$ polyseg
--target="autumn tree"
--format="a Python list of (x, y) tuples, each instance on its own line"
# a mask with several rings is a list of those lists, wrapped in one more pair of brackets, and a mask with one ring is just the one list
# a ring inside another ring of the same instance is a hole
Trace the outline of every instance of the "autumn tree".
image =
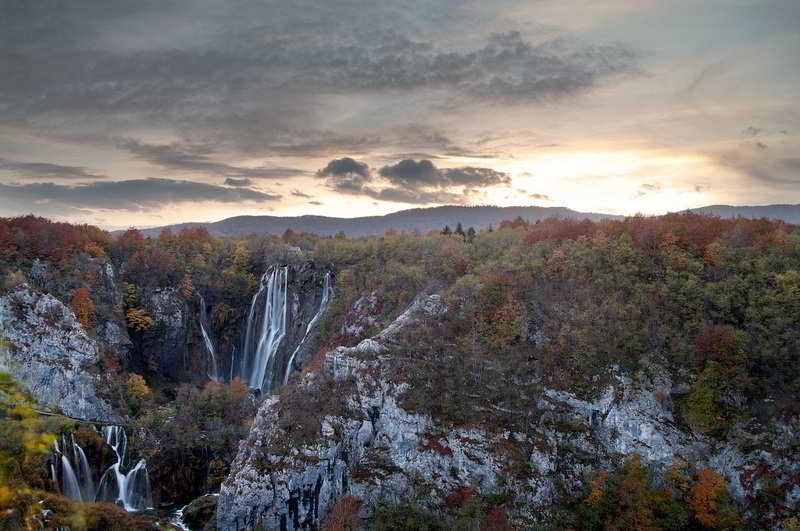
[(85, 287), (77, 289), (71, 301), (71, 306), (75, 314), (76, 318), (83, 328), (89, 330), (94, 325), (96, 305), (91, 298), (89, 289)]
[(689, 493), (688, 501), (693, 511), (694, 517), (704, 526), (709, 529), (733, 529), (739, 521), (738, 515), (728, 500), (726, 480), (712, 469), (705, 469), (698, 472), (697, 481)]

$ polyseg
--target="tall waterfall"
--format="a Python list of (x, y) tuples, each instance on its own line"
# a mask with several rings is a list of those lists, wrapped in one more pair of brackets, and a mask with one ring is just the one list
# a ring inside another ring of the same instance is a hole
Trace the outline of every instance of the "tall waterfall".
[[(276, 267), (269, 270), (262, 276), (259, 290), (253, 299), (248, 317), (244, 346), (242, 353), (242, 365), (241, 376), (252, 389), (269, 390), (272, 380), (276, 353), (286, 334), (287, 317), (288, 267)], [(258, 299), (266, 291), (264, 315), (257, 341), (255, 328), (256, 306)]]
[(60, 447), (57, 441), (53, 446), (54, 461), (60, 462), (60, 480), (52, 461), (50, 465), (53, 480), (64, 496), (76, 501), (90, 502), (95, 501), (103, 501), (115, 503), (130, 511), (144, 510), (153, 507), (151, 489), (145, 460), (141, 459), (128, 473), (121, 471), (124, 465), (127, 448), (127, 436), (122, 426), (105, 426), (102, 431), (106, 444), (112, 448), (117, 460), (104, 472), (95, 490), (92, 472), (84, 451), (75, 441), (73, 436), (62, 436)]
[(117, 461), (109, 467), (103, 475), (98, 486), (95, 501), (105, 501), (115, 503), (122, 506), (128, 511), (137, 511), (153, 507), (151, 489), (145, 460), (141, 458), (127, 474), (122, 471), (125, 461), (127, 446), (127, 436), (124, 429), (120, 426), (104, 426), (103, 433), (106, 442), (114, 451)]
[(219, 381), (219, 373), (216, 352), (214, 345), (207, 331), (206, 322), (206, 306), (202, 295), (199, 296), (201, 305), (199, 319), (198, 319), (205, 346), (210, 358), (210, 371), (207, 375), (212, 381)]
[(293, 352), (288, 361), (283, 380), (284, 385), (288, 382), (289, 376), (292, 370), (295, 357), (298, 352), (305, 342), (313, 328), (318, 322), (326, 310), (330, 300), (335, 295), (332, 287), (331, 276), (330, 272), (326, 272), (324, 279), (321, 303), (317, 312), (308, 324), (304, 336)]

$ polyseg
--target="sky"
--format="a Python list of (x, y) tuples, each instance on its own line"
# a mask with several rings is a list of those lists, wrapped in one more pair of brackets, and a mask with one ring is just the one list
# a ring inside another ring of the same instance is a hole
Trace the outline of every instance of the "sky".
[(322, 215), (353, 217), (442, 204), (564, 206), (587, 212), (654, 214), (713, 204), (800, 203), (800, 2), (794, 0), (223, 0), (0, 0), (0, 216), (33, 214), (112, 229), (218, 219), (238, 215)]

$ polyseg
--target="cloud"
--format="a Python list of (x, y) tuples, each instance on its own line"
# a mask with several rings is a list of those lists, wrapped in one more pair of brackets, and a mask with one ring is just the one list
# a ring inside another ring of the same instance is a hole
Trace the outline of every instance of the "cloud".
[(658, 191), (662, 189), (662, 188), (661, 184), (657, 183), (645, 183), (640, 186), (642, 190), (650, 192), (654, 191)]
[(126, 140), (120, 144), (125, 149), (131, 153), (137, 158), (165, 168), (185, 172), (227, 176), (237, 178), (273, 178), (288, 177), (307, 174), (306, 170), (262, 166), (253, 168), (249, 167), (236, 166), (221, 162), (215, 161), (210, 157), (215, 151), (207, 145), (194, 145), (183, 143), (161, 144), (160, 145), (143, 143), (135, 140)]
[(13, 173), (16, 177), (28, 179), (83, 179), (87, 180), (98, 179), (106, 179), (106, 175), (96, 173), (84, 167), (76, 166), (70, 166), (39, 162), (23, 162), (0, 158), (0, 171)]
[(291, 191), (291, 195), (296, 197), (307, 198), (311, 198), (314, 197), (310, 195), (302, 192), (302, 191), (295, 189)]
[(372, 174), (369, 166), (365, 163), (357, 161), (349, 157), (331, 160), (325, 167), (317, 171), (316, 175), (320, 178), (326, 178), (327, 182), (331, 188), (337, 191), (347, 193), (360, 193), (364, 188), (364, 186), (372, 180)]
[(259, 203), (278, 201), (282, 196), (265, 193), (247, 188), (232, 188), (190, 181), (151, 178), (120, 181), (109, 181), (86, 183), (69, 186), (51, 183), (35, 183), (15, 185), (0, 184), (0, 196), (10, 204), (16, 205), (17, 209), (43, 209), (50, 212), (58, 212), (62, 209), (69, 211), (80, 209), (124, 210), (129, 211), (146, 211), (159, 208), (169, 204), (205, 201), (225, 203), (255, 202)]
[(240, 187), (248, 187), (253, 185), (253, 180), (246, 178), (238, 179), (229, 177), (225, 179), (224, 184), (229, 186)]
[(405, 159), (393, 165), (383, 166), (378, 173), (393, 184), (404, 188), (413, 189), (419, 187), (438, 187), (465, 186), (477, 188), (501, 185), (509, 185), (511, 181), (510, 176), (506, 173), (487, 168), (475, 167), (467, 167), (439, 169), (429, 160), (421, 160)]
[(308, 204), (312, 205), (319, 206), (323, 205), (323, 203), (319, 201), (313, 200), (315, 201), (309, 201)]
[(745, 136), (754, 137), (759, 135), (762, 131), (762, 129), (754, 126), (748, 126), (744, 131), (743, 133)]
[(471, 195), (479, 194), (479, 189), (494, 186), (508, 186), (511, 182), (510, 175), (488, 168), (466, 167), (439, 169), (429, 160), (404, 159), (395, 164), (382, 167), (376, 177), (366, 163), (348, 157), (330, 161), (326, 166), (317, 172), (317, 176), (325, 179), (330, 188), (341, 193), (353, 195), (363, 195), (377, 200), (413, 204), (467, 203)]
[(534, 199), (548, 201), (552, 201), (551, 197), (547, 195), (539, 193), (535, 193), (520, 189), (516, 189), (517, 193), (527, 196)]

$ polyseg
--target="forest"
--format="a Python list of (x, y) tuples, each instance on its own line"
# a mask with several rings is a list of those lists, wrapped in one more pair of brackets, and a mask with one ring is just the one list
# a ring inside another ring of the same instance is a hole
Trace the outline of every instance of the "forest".
[[(324, 357), (338, 346), (352, 346), (384, 329), (421, 294), (438, 294), (448, 309), (442, 318), (406, 329), (381, 362), (403, 388), (399, 403), (404, 410), (429, 417), (445, 430), (474, 425), (489, 433), (507, 430), (536, 439), (536, 428), (545, 418), (541, 400), (549, 393), (565, 393), (591, 403), (623, 375), (636, 384), (662, 372), (681, 385), (656, 397), (681, 429), (712, 441), (752, 450), (768, 443), (755, 436), (762, 425), (777, 422), (797, 428), (800, 400), (800, 227), (766, 219), (727, 219), (684, 213), (600, 221), (553, 219), (531, 222), (518, 218), (480, 232), (460, 225), (425, 234), (388, 231), (381, 237), (320, 236), (288, 231), (279, 236), (215, 237), (200, 227), (148, 238), (134, 228), (115, 235), (88, 225), (69, 225), (31, 216), (0, 219), (0, 295), (11, 299), (22, 284), (64, 302), (90, 337), (99, 337), (101, 323), (122, 322), (131, 344), (123, 352), (102, 348), (94, 371), (106, 376), (100, 393), (126, 421), (136, 454), (147, 458), (152, 482), (170, 486), (179, 505), (220, 488), (265, 396), (253, 394), (239, 378), (211, 382), (202, 369), (178, 374), (168, 366), (163, 353), (151, 346), (167, 333), (145, 301), (160, 290), (174, 289), (190, 309), (201, 292), (211, 328), (220, 343), (236, 344), (252, 298), (266, 269), (274, 264), (326, 263), (335, 273), (335, 295), (322, 318), (312, 357), (274, 396), (286, 425), (286, 452), (318, 438), (324, 415), (347, 415), (337, 397), (348, 383), (330, 381), (323, 373)], [(666, 470), (656, 472), (636, 453), (586, 467), (581, 490), (558, 492), (558, 502), (541, 509), (551, 529), (800, 529), (798, 510), (785, 502), (800, 485), (800, 475), (788, 482), (762, 469), (759, 489), (745, 499), (734, 497), (725, 478), (713, 469), (678, 459)], [(162, 512), (128, 513), (110, 503), (75, 503), (55, 493), (46, 464), (51, 445), (64, 433), (71, 433), (85, 447), (102, 446), (98, 433), (69, 418), (44, 415), (24, 386), (4, 374), (0, 384), (0, 527), (95, 529), (148, 529), (168, 525)], [(356, 518), (361, 501), (351, 496), (340, 499), (321, 527), (325, 529), (525, 529), (514, 519), (514, 489), (488, 495), (466, 486), (450, 494), (437, 512), (414, 504), (382, 505), (368, 518)], [(508, 481), (536, 477), (523, 445), (511, 442), (496, 450), (506, 456)], [(369, 295), (374, 313), (366, 326), (353, 326), (353, 311)], [(116, 272), (114, 290), (103, 280), (106, 266)], [(431, 437), (428, 451), (444, 453), (451, 451)], [(800, 436), (795, 432), (791, 456), (800, 451)], [(558, 429), (581, 431), (585, 427), (562, 425)], [(629, 389), (614, 387), (620, 401)]]

